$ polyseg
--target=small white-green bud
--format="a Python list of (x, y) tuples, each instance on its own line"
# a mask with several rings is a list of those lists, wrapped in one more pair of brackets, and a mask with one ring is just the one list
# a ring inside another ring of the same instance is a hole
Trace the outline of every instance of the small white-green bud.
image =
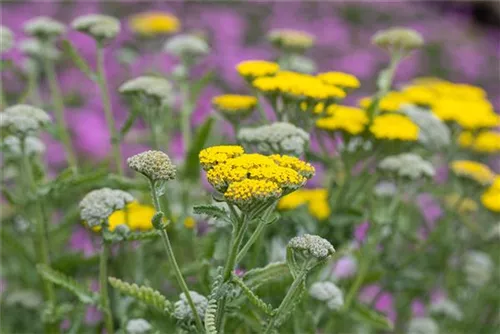
[(44, 45), (40, 40), (31, 38), (30, 39), (26, 39), (20, 42), (19, 47), (22, 53), (32, 58), (41, 59), (46, 58), (52, 60), (57, 60), (60, 56), (60, 52), (52, 45)]
[(139, 319), (132, 319), (128, 321), (126, 326), (126, 330), (128, 334), (145, 334), (149, 332), (152, 328), (152, 327), (149, 322), (141, 318), (137, 318)]
[(343, 306), (344, 302), (343, 292), (333, 283), (328, 281), (322, 282), (316, 282), (310, 287), (309, 292), (310, 296), (318, 300), (326, 302), (329, 309), (334, 310), (338, 310)]
[(406, 53), (417, 48), (421, 47), (424, 43), (423, 38), (420, 33), (412, 29), (405, 28), (399, 27), (396, 27), (384, 30), (383, 30), (376, 33), (372, 38), (372, 43), (380, 47), (389, 51), (389, 52), (402, 51)]
[(375, 185), (374, 190), (373, 190), (375, 195), (379, 197), (391, 197), (395, 195), (397, 191), (397, 187), (396, 186), (393, 182), (387, 181), (382, 181)]
[(16, 136), (23, 137), (33, 134), (51, 122), (48, 114), (43, 110), (29, 105), (19, 104), (6, 108), (0, 115), (0, 129), (6, 133)]
[(336, 251), (329, 241), (316, 235), (304, 234), (305, 235), (295, 237), (290, 240), (288, 244), (288, 247), (296, 251), (303, 252), (307, 256), (311, 256), (317, 259), (322, 260), (333, 254)]
[(418, 155), (411, 153), (404, 153), (399, 155), (391, 156), (387, 157), (380, 162), (378, 166), (382, 170), (395, 173), (399, 176), (408, 178), (414, 180), (423, 177), (433, 177), (435, 173), (435, 170), (431, 163), (425, 160)]
[(423, 317), (419, 318), (413, 318), (410, 322), (408, 326), (408, 334), (438, 334), (439, 332), (439, 328), (435, 321), (431, 318)]
[(14, 36), (12, 32), (9, 28), (0, 25), (0, 54), (2, 54), (8, 51), (13, 47), (14, 43)]
[(315, 62), (311, 59), (305, 56), (296, 54), (291, 54), (287, 59), (286, 63), (280, 63), (280, 67), (284, 70), (288, 70), (308, 74), (312, 74), (317, 72), (317, 66)]
[(24, 31), (29, 35), (38, 38), (42, 40), (49, 40), (57, 37), (65, 33), (66, 27), (60, 22), (56, 20), (49, 17), (41, 16), (40, 17), (36, 17), (26, 22), (24, 26)]
[[(38, 138), (33, 136), (29, 136), (24, 139), (24, 146), (25, 154), (29, 156), (38, 155), (42, 155), (45, 151), (46, 147), (44, 143)], [(21, 144), (21, 139), (15, 136), (10, 135), (12, 136), (8, 136), (3, 140), (2, 145), (5, 149), (8, 152), (14, 156), (18, 157), (23, 154)]]
[[(174, 304), (174, 317), (180, 320), (194, 320), (194, 316), (192, 311), (189, 305), (186, 297), (184, 293), (180, 293), (180, 300)], [(194, 291), (188, 291), (194, 304), (197, 312), (201, 319), (203, 319), (208, 305), (208, 299), (204, 296)]]
[(161, 180), (166, 181), (174, 179), (176, 175), (176, 168), (172, 163), (168, 155), (163, 152), (150, 150), (145, 152), (135, 155), (127, 159), (127, 163), (130, 168), (144, 175), (153, 181), (157, 181)]
[(119, 33), (121, 28), (119, 20), (111, 16), (99, 14), (91, 14), (78, 17), (71, 23), (72, 28), (76, 30), (86, 34), (93, 38), (99, 43), (105, 44), (114, 39)]
[(210, 49), (206, 41), (200, 37), (192, 34), (180, 34), (170, 38), (164, 45), (164, 51), (169, 54), (176, 56), (180, 58), (190, 58), (197, 57), (205, 55), (209, 53)]
[(405, 114), (420, 128), (418, 141), (425, 147), (434, 151), (439, 151), (449, 146), (451, 139), (450, 129), (438, 118), (434, 114), (429, 111), (424, 110), (415, 106), (409, 106), (407, 105), (403, 107), (403, 113)]
[(149, 76), (141, 76), (127, 81), (120, 86), (119, 92), (123, 94), (141, 96), (145, 96), (159, 101), (159, 103), (167, 103), (173, 99), (172, 86), (170, 82), (166, 79), (161, 77)]
[(469, 284), (476, 287), (480, 287), (485, 285), (490, 280), (492, 276), (493, 266), (493, 262), (490, 256), (486, 253), (478, 251), (469, 251), (465, 256), (464, 271), (466, 275), (466, 279)]
[(91, 191), (85, 196), (79, 204), (81, 218), (91, 227), (101, 226), (104, 221), (108, 219), (111, 214), (115, 211), (123, 209), (126, 205), (134, 200), (133, 196), (124, 191), (107, 188), (102, 188), (100, 189)]
[(434, 303), (430, 306), (430, 310), (431, 314), (434, 314), (443, 315), (452, 319), (459, 321), (463, 319), (463, 313), (460, 309), (458, 305), (454, 302), (450, 300), (446, 299), (442, 299), (435, 303)]

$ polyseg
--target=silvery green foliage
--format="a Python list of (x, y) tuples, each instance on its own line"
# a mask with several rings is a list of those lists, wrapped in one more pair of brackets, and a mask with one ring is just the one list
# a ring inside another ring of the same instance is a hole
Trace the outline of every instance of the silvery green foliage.
[(99, 14), (91, 14), (78, 17), (71, 23), (72, 28), (76, 30), (86, 34), (92, 37), (96, 40), (101, 43), (106, 43), (115, 38), (119, 33), (121, 28), (119, 20), (111, 16)]
[(157, 181), (161, 180), (166, 181), (174, 179), (176, 175), (176, 168), (172, 163), (168, 155), (163, 152), (149, 150), (131, 157), (127, 159), (127, 163), (130, 168), (144, 175), (153, 181)]
[(310, 296), (318, 300), (326, 302), (329, 309), (334, 310), (338, 310), (343, 306), (344, 302), (343, 293), (334, 283), (327, 281), (321, 282), (316, 282), (310, 287), (309, 292)]
[(286, 258), (286, 243), (279, 237), (274, 237), (271, 241), (270, 247), (269, 250), (269, 261), (271, 262), (275, 262), (284, 261)]
[(59, 36), (65, 33), (66, 29), (64, 25), (60, 22), (49, 17), (42, 16), (36, 17), (28, 21), (24, 25), (24, 31), (29, 35), (42, 39), (51, 39)]
[(500, 222), (498, 222), (489, 230), (488, 234), (488, 238), (493, 239), (500, 239)]
[(397, 188), (395, 183), (390, 181), (381, 181), (375, 185), (374, 190), (373, 190), (375, 195), (379, 197), (391, 197), (395, 195), (397, 191)]
[(413, 318), (410, 322), (408, 328), (408, 334), (438, 334), (439, 330), (438, 326), (435, 321), (431, 318), (423, 317), (419, 318)]
[[(36, 155), (40, 155), (44, 153), (46, 148), (44, 143), (38, 138), (33, 136), (29, 136), (24, 139), (24, 147), (25, 153), (29, 156)], [(23, 152), (21, 146), (21, 139), (17, 137), (13, 136), (8, 136), (3, 140), (2, 145), (5, 149), (8, 152), (14, 156), (21, 156)]]
[(412, 179), (417, 179), (423, 177), (433, 177), (435, 173), (435, 170), (431, 163), (425, 160), (416, 154), (410, 153), (403, 153), (401, 154), (387, 157), (380, 162), (378, 166), (382, 170), (395, 173), (401, 177), (406, 177)]
[(134, 200), (133, 196), (124, 191), (107, 188), (102, 188), (90, 192), (85, 196), (79, 204), (81, 218), (91, 227), (100, 226), (114, 211), (123, 209), (126, 205)]
[(443, 315), (453, 319), (457, 321), (459, 321), (463, 319), (463, 313), (459, 307), (456, 303), (450, 300), (446, 299), (442, 299), (435, 303), (434, 303), (430, 306), (430, 310), (431, 314)]
[(170, 82), (166, 79), (161, 77), (149, 76), (141, 76), (127, 81), (120, 86), (119, 91), (120, 93), (130, 95), (135, 95), (139, 97), (144, 96), (156, 100), (160, 103), (168, 103), (173, 97), (172, 86)]
[(50, 45), (44, 45), (37, 39), (29, 38), (31, 39), (26, 39), (20, 42), (19, 47), (22, 53), (28, 56), (33, 58), (40, 59), (46, 58), (51, 60), (55, 60), (59, 58), (60, 53), (54, 46)]
[(450, 129), (438, 118), (430, 112), (416, 106), (408, 105), (403, 106), (403, 113), (405, 114), (420, 128), (418, 141), (427, 148), (434, 151), (439, 151), (449, 146), (451, 139)]
[(2, 54), (8, 51), (13, 47), (14, 43), (14, 36), (12, 32), (9, 28), (0, 25), (0, 54)]
[(19, 104), (6, 108), (0, 115), (0, 129), (5, 132), (16, 136), (23, 137), (33, 134), (51, 122), (49, 115), (43, 110), (29, 105)]
[(489, 255), (483, 252), (477, 251), (469, 251), (465, 256), (464, 270), (466, 275), (466, 279), (469, 284), (476, 287), (480, 287), (485, 285), (491, 279), (493, 267), (493, 262)]
[(305, 235), (295, 237), (290, 240), (288, 244), (288, 247), (297, 251), (303, 252), (306, 256), (311, 256), (317, 259), (322, 260), (326, 258), (335, 252), (334, 248), (329, 241), (316, 235), (304, 234)]
[(126, 330), (128, 334), (145, 334), (149, 332), (152, 328), (152, 327), (149, 322), (141, 318), (137, 318), (139, 319), (132, 319), (128, 321), (126, 326)]
[(255, 128), (245, 128), (239, 131), (238, 135), (238, 139), (243, 143), (256, 146), (259, 152), (265, 154), (275, 154), (275, 153), (299, 156), (304, 152), (305, 147), (309, 142), (310, 137), (308, 133), (292, 124), (284, 122), (277, 122), (272, 124), (262, 126)]
[(197, 57), (205, 55), (209, 53), (210, 49), (206, 41), (200, 37), (192, 34), (180, 34), (170, 38), (164, 45), (164, 51), (169, 54), (176, 56), (180, 58), (186, 58)]
[[(180, 293), (180, 300), (174, 304), (174, 317), (180, 320), (194, 320), (194, 316), (184, 293)], [(194, 291), (188, 291), (192, 299), (198, 314), (202, 320), (203, 319), (208, 305), (208, 299), (204, 296)]]
[(284, 64), (280, 64), (285, 69), (302, 73), (308, 74), (312, 74), (317, 72), (317, 66), (313, 60), (305, 56), (297, 54), (293, 54), (289, 56), (288, 55), (287, 60)]

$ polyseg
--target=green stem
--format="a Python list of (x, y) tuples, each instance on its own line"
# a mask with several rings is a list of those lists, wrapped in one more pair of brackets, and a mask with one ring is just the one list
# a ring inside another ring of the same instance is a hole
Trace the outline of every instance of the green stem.
[(240, 263), (243, 258), (251, 247), (259, 237), (264, 229), (268, 222), (268, 217), (272, 210), (271, 208), (274, 208), (274, 205), (268, 208), (268, 210), (264, 216), (259, 222), (255, 230), (239, 252), (236, 259), (236, 263)]
[(99, 87), (105, 115), (107, 123), (111, 138), (111, 142), (113, 155), (115, 162), (116, 167), (119, 175), (124, 175), (124, 169), (123, 171), (122, 160), (123, 162), (120, 146), (120, 138), (117, 132), (114, 116), (113, 115), (109, 92), (108, 84), (106, 78), (104, 62), (104, 50), (102, 45), (97, 45), (97, 82)]
[[(189, 290), (178, 265), (170, 242), (166, 228), (161, 228), (160, 232), (164, 245), (168, 260), (173, 268), (176, 278), (181, 289), (185, 296), (192, 311), (198, 331), (202, 333), (204, 332), (204, 327), (191, 296)], [(162, 212), (161, 205), (155, 190), (155, 182), (150, 179), (150, 184), (152, 197), (155, 208), (157, 212)]]
[(101, 305), (104, 315), (105, 324), (106, 330), (108, 334), (114, 334), (114, 329), (113, 320), (110, 305), (108, 291), (108, 283), (107, 270), (108, 260), (109, 246), (103, 239), (103, 242), (100, 257), (99, 275), (100, 289), (100, 297)]
[(190, 98), (190, 89), (188, 80), (187, 78), (182, 81), (180, 85), (183, 105), (181, 111), (181, 128), (183, 139), (184, 150), (186, 153), (189, 149), (191, 141), (191, 115), (193, 107)]
[(64, 110), (65, 108), (62, 93), (57, 78), (54, 62), (47, 57), (44, 57), (43, 61), (45, 73), (46, 73), (52, 98), (52, 104), (54, 108), (58, 134), (63, 145), (69, 166), (77, 170), (77, 160), (72, 146), (70, 134), (64, 117)]

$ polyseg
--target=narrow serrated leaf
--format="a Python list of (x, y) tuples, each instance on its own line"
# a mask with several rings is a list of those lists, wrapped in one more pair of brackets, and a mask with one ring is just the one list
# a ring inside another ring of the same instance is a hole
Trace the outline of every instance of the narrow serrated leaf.
[(159, 237), (158, 231), (154, 230), (150, 231), (142, 232), (133, 232), (126, 236), (125, 239), (125, 240), (129, 241), (146, 240), (150, 240)]
[(83, 58), (69, 40), (63, 40), (62, 43), (62, 48), (65, 54), (66, 54), (72, 59), (74, 63), (79, 69), (81, 71), (90, 79), (94, 81), (96, 80), (96, 76), (94, 72), (89, 65)]
[(250, 289), (254, 290), (263, 285), (269, 282), (291, 277), (289, 269), (285, 262), (277, 262), (266, 265), (268, 266), (261, 268), (256, 268), (249, 271), (243, 276), (243, 280)]
[(228, 213), (225, 209), (215, 205), (198, 205), (193, 207), (193, 213), (196, 214), (201, 215), (205, 215), (212, 218), (221, 219), (227, 219), (228, 215)]

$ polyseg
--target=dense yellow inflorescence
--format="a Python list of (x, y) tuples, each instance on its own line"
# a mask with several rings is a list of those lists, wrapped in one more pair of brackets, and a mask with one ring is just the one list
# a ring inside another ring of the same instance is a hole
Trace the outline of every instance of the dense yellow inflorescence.
[(315, 40), (314, 36), (306, 32), (298, 30), (290, 29), (275, 29), (270, 32), (269, 36), (269, 40), (278, 47), (282, 47), (286, 49), (295, 50), (305, 50), (311, 48), (314, 44)]
[[(226, 155), (221, 158), (211, 159), (212, 154), (219, 155), (224, 154), (228, 150), (223, 147), (211, 147), (200, 152), (200, 162), (207, 172), (207, 180), (215, 189), (223, 193), (226, 199), (242, 207), (246, 207), (252, 203), (280, 197), (283, 193), (288, 193), (301, 187), (308, 179), (314, 175), (314, 168), (309, 164), (294, 157), (276, 155), (266, 156), (259, 154), (244, 154), (243, 149), (237, 150), (233, 146), (230, 151), (239, 153), (230, 158)], [(255, 191), (255, 196), (251, 196), (251, 191)]]
[(475, 181), (483, 185), (488, 185), (492, 183), (495, 179), (495, 175), (487, 165), (475, 161), (465, 160), (459, 160), (451, 162), (450, 167), (453, 172), (458, 176), (466, 177)]
[(280, 68), (278, 64), (274, 62), (265, 61), (261, 60), (247, 60), (249, 61), (244, 61), (237, 64), (236, 69), (240, 75), (248, 79), (253, 79), (261, 77), (270, 76), (276, 74)]
[(244, 150), (241, 146), (235, 145), (223, 145), (221, 146), (215, 146), (202, 150), (199, 155), (200, 164), (204, 170), (208, 170), (221, 163), (225, 162), (229, 159), (234, 158), (243, 154)]
[(500, 176), (498, 175), (497, 175), (494, 180), (494, 181), (490, 187), (485, 191), (481, 197), (481, 202), (485, 208), (486, 207), (489, 210), (495, 212), (500, 213)]
[[(147, 205), (143, 205), (136, 201), (135, 201), (128, 204), (125, 209), (116, 211), (112, 213), (108, 219), (108, 230), (112, 232), (116, 229), (116, 227), (123, 224), (128, 226), (131, 231), (147, 231), (153, 229), (153, 224), (152, 226), (151, 220), (154, 215), (156, 211), (154, 207)], [(99, 232), (101, 229), (100, 225), (91, 229), (95, 232)]]
[(252, 113), (254, 109), (257, 104), (257, 98), (253, 96), (241, 95), (228, 94), (216, 96), (212, 100), (212, 106), (223, 115), (231, 121), (236, 121), (241, 120), (247, 117)]
[(441, 99), (434, 105), (432, 110), (435, 115), (443, 121), (454, 122), (456, 123), (465, 129), (472, 130), (495, 127), (500, 125), (500, 116), (495, 113), (491, 104), (485, 100), (477, 100), (469, 101), (448, 98), (444, 99)]
[(328, 131), (343, 131), (353, 135), (356, 135), (362, 133), (369, 122), (368, 114), (364, 110), (357, 108), (339, 105), (333, 105), (328, 107), (326, 113), (329, 116), (317, 120), (316, 123), (317, 128)]
[(330, 207), (328, 203), (328, 193), (326, 189), (300, 189), (295, 192), (283, 197), (278, 203), (277, 209), (282, 210), (292, 210), (298, 207), (303, 205), (307, 205), (308, 210), (311, 215), (319, 220), (323, 220), (327, 219), (331, 215), (331, 211)]
[(472, 132), (466, 131), (462, 132), (458, 138), (458, 142), (460, 146), (464, 148), (468, 148), (474, 151), (482, 153), (491, 153), (489, 154), (500, 152), (500, 132), (490, 131), (482, 131), (477, 134), (473, 134)]
[(131, 30), (135, 33), (140, 35), (149, 36), (159, 35), (164, 34), (168, 34), (176, 32), (180, 29), (180, 23), (177, 17), (169, 13), (161, 12), (143, 12), (145, 13), (140, 13), (133, 16), (129, 19), (129, 25)]
[(329, 85), (333, 85), (347, 89), (354, 89), (360, 87), (360, 82), (358, 78), (351, 74), (343, 72), (337, 72), (333, 71), (329, 72), (318, 73), (317, 78), (323, 82)]
[(378, 139), (398, 140), (407, 141), (417, 141), (420, 130), (417, 125), (412, 122), (409, 118), (398, 114), (384, 114), (374, 118), (373, 123), (370, 127), (370, 132)]
[[(390, 112), (395, 112), (401, 110), (401, 107), (406, 104), (408, 104), (411, 102), (401, 92), (391, 91), (381, 98), (379, 102), (378, 106), (381, 111)], [(369, 97), (365, 97), (360, 100), (359, 104), (361, 108), (366, 109), (371, 105), (373, 100)]]

